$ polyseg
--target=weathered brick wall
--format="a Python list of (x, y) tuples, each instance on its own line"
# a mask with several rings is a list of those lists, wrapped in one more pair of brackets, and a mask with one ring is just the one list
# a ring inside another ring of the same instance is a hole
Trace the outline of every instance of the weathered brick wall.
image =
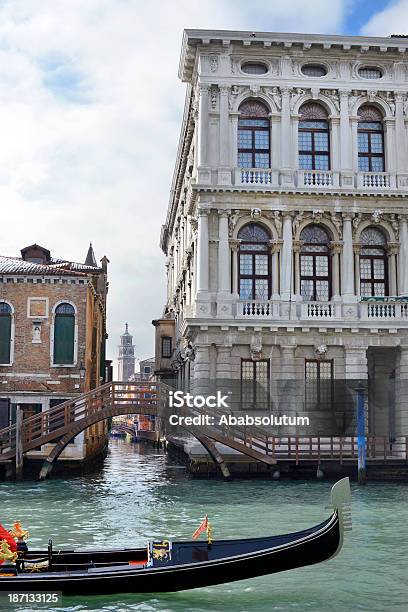
[[(56, 283), (52, 277), (50, 283), (8, 282), (0, 284), (0, 299), (5, 299), (12, 305), (14, 312), (14, 347), (13, 364), (9, 366), (0, 366), (1, 394), (10, 391), (53, 391), (60, 393), (78, 393), (79, 373), (79, 366), (81, 362), (85, 363), (87, 289), (86, 278), (84, 284), (72, 283), (70, 279), (64, 279), (64, 283)], [(76, 310), (77, 342), (76, 365), (72, 367), (52, 366), (52, 344), (51, 339), (55, 306), (62, 301), (68, 301), (75, 305)], [(40, 342), (34, 328), (35, 322), (40, 326)]]

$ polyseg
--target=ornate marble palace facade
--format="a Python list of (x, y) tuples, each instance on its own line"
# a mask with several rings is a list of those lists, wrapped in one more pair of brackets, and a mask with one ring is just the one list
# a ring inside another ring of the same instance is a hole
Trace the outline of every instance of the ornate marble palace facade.
[(404, 381), (408, 376), (408, 39), (403, 37), (376, 38), (193, 30), (186, 30), (183, 38), (179, 76), (187, 85), (186, 101), (170, 201), (160, 243), (167, 258), (167, 300), (164, 317), (156, 322), (156, 369), (163, 377), (176, 369), (179, 380), (198, 390), (201, 381), (209, 379), (256, 379), (266, 388), (274, 378), (315, 380), (348, 379), (369, 380), (369, 431), (375, 435), (400, 434), (408, 425), (408, 400), (402, 391), (392, 402), (384, 380)]

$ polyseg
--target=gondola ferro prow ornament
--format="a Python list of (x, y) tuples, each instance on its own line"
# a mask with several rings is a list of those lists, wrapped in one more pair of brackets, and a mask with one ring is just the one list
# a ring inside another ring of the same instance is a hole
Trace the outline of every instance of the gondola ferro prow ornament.
[(331, 507), (337, 512), (339, 523), (339, 531), (340, 535), (338, 547), (336, 551), (331, 558), (337, 555), (340, 551), (343, 545), (344, 537), (344, 532), (352, 530), (351, 501), (351, 494), (349, 478), (347, 477), (335, 483), (331, 491)]

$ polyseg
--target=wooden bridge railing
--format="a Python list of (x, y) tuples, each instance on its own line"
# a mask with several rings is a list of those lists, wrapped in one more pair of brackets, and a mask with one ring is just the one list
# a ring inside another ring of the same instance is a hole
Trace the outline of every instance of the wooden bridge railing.
[[(158, 414), (158, 404), (160, 400), (160, 394), (157, 383), (143, 381), (135, 383), (112, 382), (67, 401), (45, 411), (23, 420), (21, 434), (22, 452), (26, 451), (57, 440), (64, 434), (68, 432), (73, 423), (85, 419), (98, 412), (110, 412), (113, 417), (117, 412), (124, 413), (128, 410), (129, 413), (139, 412), (147, 414)], [(0, 461), (8, 460), (16, 454), (16, 441), (17, 433), (15, 424), (0, 430)]]

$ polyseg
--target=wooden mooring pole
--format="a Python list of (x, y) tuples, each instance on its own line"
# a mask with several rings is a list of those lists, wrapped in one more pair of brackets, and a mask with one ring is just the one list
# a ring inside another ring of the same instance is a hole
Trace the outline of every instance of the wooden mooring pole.
[(358, 457), (358, 485), (366, 485), (366, 453), (365, 414), (365, 391), (364, 387), (360, 386), (356, 389), (357, 417), (357, 435)]
[(23, 416), (23, 412), (20, 406), (17, 406), (16, 413), (16, 452), (15, 461), (16, 479), (19, 480), (22, 478), (23, 472), (23, 449), (22, 432)]

